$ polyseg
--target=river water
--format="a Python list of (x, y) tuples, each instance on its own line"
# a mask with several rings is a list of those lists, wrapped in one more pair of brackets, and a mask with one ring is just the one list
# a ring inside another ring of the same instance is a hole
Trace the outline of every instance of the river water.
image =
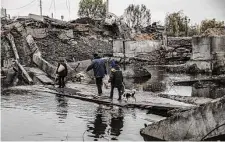
[(164, 118), (153, 114), (146, 114), (149, 112), (142, 110), (105, 106), (70, 98), (62, 97), (47, 93), (36, 92), (4, 91), (1, 96), (1, 128), (2, 140), (23, 141), (43, 140), (44, 141), (59, 141), (63, 140), (68, 141), (87, 141), (102, 140), (102, 141), (113, 140), (144, 141), (139, 132), (141, 128), (143, 128), (145, 123), (149, 124)]
[(167, 73), (163, 67), (156, 67), (152, 66), (147, 68), (148, 70), (151, 74), (151, 78), (142, 77), (142, 78), (129, 79), (125, 79), (125, 84), (126, 88), (131, 89), (135, 89), (141, 91), (147, 91), (157, 93), (172, 95), (182, 96), (203, 97), (215, 99), (215, 98), (222, 97), (225, 92), (225, 88), (224, 84), (217, 84), (206, 86), (202, 88), (197, 88), (193, 86), (177, 86), (173, 84), (174, 82), (179, 81), (198, 79), (210, 78), (211, 76), (210, 75), (202, 74), (191, 75), (183, 73)]

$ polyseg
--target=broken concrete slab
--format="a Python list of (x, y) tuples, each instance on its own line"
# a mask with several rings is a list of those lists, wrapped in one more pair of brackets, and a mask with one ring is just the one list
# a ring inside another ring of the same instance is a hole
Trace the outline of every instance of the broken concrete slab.
[(44, 22), (44, 17), (39, 15), (33, 14), (30, 13), (28, 16), (30, 18), (34, 20)]
[(53, 85), (54, 83), (51, 79), (44, 75), (37, 75), (36, 77), (45, 85)]
[(13, 35), (9, 33), (7, 36), (7, 37), (9, 40), (11, 44), (12, 50), (13, 48), (14, 55), (16, 60), (19, 60), (19, 57), (17, 49), (15, 44)]
[(26, 70), (30, 70), (28, 71), (43, 84), (46, 85), (53, 85), (54, 83), (48, 76), (47, 78), (47, 74), (38, 68), (29, 68)]
[(225, 130), (223, 126), (222, 128), (214, 129), (223, 124), (224, 124), (225, 116), (225, 97), (218, 99), (212, 101), (212, 102), (205, 104), (193, 109), (179, 113), (173, 116), (161, 121), (152, 124), (145, 128), (141, 129), (141, 133), (146, 141), (147, 140), (151, 137), (162, 140), (168, 140), (172, 141), (179, 140), (200, 140), (205, 139), (216, 136), (223, 135), (225, 134)]
[(197, 105), (199, 105), (211, 102), (213, 99), (203, 97), (199, 97), (183, 96), (171, 95), (163, 94), (159, 94), (160, 97), (166, 98), (178, 101), (187, 103)]
[(225, 81), (225, 77), (223, 76), (214, 76), (216, 77), (201, 78), (189, 80), (178, 81), (174, 82), (174, 85), (189, 86), (193, 85), (194, 83), (203, 82), (204, 83), (205, 82), (209, 82), (222, 83), (222, 85)]
[(45, 38), (48, 34), (48, 29), (46, 28), (39, 28), (35, 29), (30, 27), (26, 27), (27, 33), (28, 34), (35, 38)]

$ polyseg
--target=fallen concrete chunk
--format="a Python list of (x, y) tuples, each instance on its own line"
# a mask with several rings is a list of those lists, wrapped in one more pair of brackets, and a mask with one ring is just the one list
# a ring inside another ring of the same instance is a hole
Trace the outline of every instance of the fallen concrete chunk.
[(165, 94), (159, 94), (160, 97), (167, 98), (178, 101), (192, 104), (199, 105), (207, 103), (213, 100), (213, 99), (201, 97), (197, 97), (185, 96), (169, 95)]
[(51, 80), (51, 79), (44, 75), (39, 75), (35, 76), (44, 84), (47, 85), (51, 85), (55, 83)]
[(7, 36), (7, 37), (9, 40), (13, 49), (14, 55), (16, 60), (19, 60), (19, 57), (17, 49), (14, 41), (14, 36), (13, 38), (12, 34), (9, 33)]
[(209, 138), (225, 134), (225, 126), (222, 127), (217, 129), (216, 128), (221, 125), (224, 124), (225, 116), (225, 97), (222, 98), (218, 99), (217, 99), (211, 102), (192, 109), (191, 110), (182, 112), (175, 115), (166, 119), (152, 124), (145, 128), (141, 129), (141, 133), (145, 139), (146, 141), (150, 138), (154, 138), (162, 140), (168, 140), (172, 141), (183, 140), (200, 140)]

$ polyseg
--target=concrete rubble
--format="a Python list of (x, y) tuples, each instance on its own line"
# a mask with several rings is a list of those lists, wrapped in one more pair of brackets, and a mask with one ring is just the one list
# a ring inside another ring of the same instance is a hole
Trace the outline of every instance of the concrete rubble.
[[(150, 136), (151, 137), (162, 140), (171, 140), (169, 141), (178, 140), (204, 140), (208, 138), (213, 137), (220, 135), (224, 135), (225, 134), (224, 127), (218, 127), (224, 123), (225, 111), (224, 112), (225, 102), (224, 104), (225, 97), (218, 99), (206, 104), (204, 104), (196, 108), (191, 109), (177, 114), (164, 120), (157, 122), (148, 126), (148, 127), (144, 128), (141, 130), (141, 134), (146, 135), (145, 140), (148, 140)], [(215, 129), (217, 126), (218, 128), (219, 129)], [(211, 133), (211, 130), (215, 130), (213, 131)]]

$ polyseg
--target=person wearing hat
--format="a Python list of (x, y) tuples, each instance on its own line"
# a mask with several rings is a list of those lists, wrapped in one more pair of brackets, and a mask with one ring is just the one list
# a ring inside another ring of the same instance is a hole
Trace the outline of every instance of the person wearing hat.
[(106, 74), (107, 76), (107, 72), (105, 62), (96, 52), (94, 55), (93, 53), (94, 59), (92, 61), (91, 66), (90, 64), (86, 70), (86, 72), (91, 71), (89, 70), (93, 69), (95, 78), (96, 80), (96, 85), (98, 90), (98, 94), (101, 95), (102, 93), (103, 79)]
[(63, 58), (61, 58), (58, 63), (58, 67), (57, 68), (56, 73), (58, 76), (59, 84), (59, 88), (64, 88), (65, 86), (65, 80), (64, 80), (68, 73), (67, 67)]

